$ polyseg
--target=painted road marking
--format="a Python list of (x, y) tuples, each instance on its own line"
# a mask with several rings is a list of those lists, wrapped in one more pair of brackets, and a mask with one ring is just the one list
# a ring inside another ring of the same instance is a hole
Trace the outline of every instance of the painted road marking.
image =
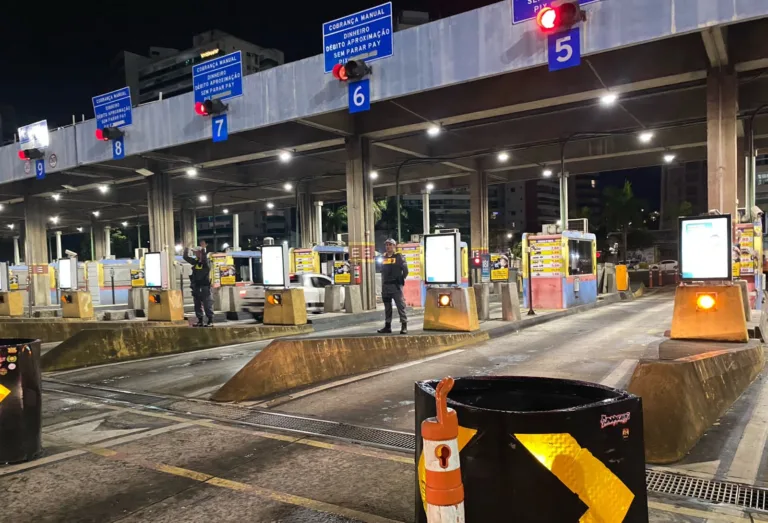
[(272, 490), (203, 473), (188, 469), (160, 463), (154, 463), (123, 453), (100, 447), (87, 447), (88, 452), (110, 459), (128, 463), (171, 475), (182, 477), (204, 484), (211, 485), (230, 490), (251, 494), (274, 501), (357, 520), (366, 523), (403, 523), (398, 521), (332, 504), (312, 499)]
[(628, 372), (640, 361), (636, 359), (625, 359), (610, 372), (600, 383), (604, 386), (614, 388), (619, 385)]
[(123, 411), (128, 411), (128, 408), (114, 408), (104, 412), (95, 414), (72, 420), (62, 422), (46, 426), (42, 428), (43, 433), (55, 432), (59, 430), (83, 423), (96, 420), (102, 419)]
[(741, 439), (727, 474), (726, 478), (732, 481), (744, 482), (753, 486), (757, 478), (762, 454), (768, 440), (768, 380), (764, 380), (757, 403), (752, 412), (751, 418), (744, 429)]
[(61, 429), (56, 431), (47, 433), (47, 437), (60, 444), (64, 444), (68, 446), (81, 446), (125, 436), (129, 434), (145, 431), (148, 427), (142, 427), (127, 429), (102, 429), (101, 426), (105, 420), (103, 419), (97, 419)]
[[(85, 454), (90, 451), (82, 449), (77, 449), (60, 453), (49, 456), (30, 462), (21, 463), (0, 468), (0, 477), (14, 473), (42, 466)], [(110, 441), (101, 443), (101, 447), (111, 447), (153, 436), (187, 428), (194, 425), (191, 423), (179, 423), (177, 424), (126, 436)]]

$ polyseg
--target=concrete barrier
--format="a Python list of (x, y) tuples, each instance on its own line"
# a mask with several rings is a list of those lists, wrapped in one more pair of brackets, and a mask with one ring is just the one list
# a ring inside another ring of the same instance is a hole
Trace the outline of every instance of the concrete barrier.
[(57, 371), (155, 356), (187, 352), (237, 343), (251, 342), (285, 336), (293, 336), (312, 332), (311, 326), (241, 326), (206, 328), (193, 328), (188, 326), (162, 325), (150, 326), (142, 323), (127, 327), (123, 322), (123, 328), (115, 329), (90, 329), (79, 332), (45, 354), (42, 359), (42, 371)]
[(81, 331), (91, 329), (102, 329), (119, 328), (126, 325), (126, 321), (114, 321), (116, 322), (77, 319), (47, 318), (43, 319), (37, 318), (2, 318), (0, 322), (0, 336), (7, 338), (31, 338), (40, 339), (43, 343), (60, 342), (67, 339)]
[(683, 458), (702, 436), (748, 387), (765, 366), (764, 350), (756, 339), (732, 349), (733, 344), (675, 341), (662, 343), (660, 347), (660, 360), (640, 361), (634, 372), (627, 391), (642, 397), (643, 405), (646, 462), (663, 464), (676, 462)]
[(213, 401), (242, 401), (259, 399), (294, 389), (422, 358), (490, 339), (486, 332), (471, 333), (451, 333), (408, 336), (379, 336), (324, 338), (286, 339), (276, 340), (258, 354), (212, 396)]

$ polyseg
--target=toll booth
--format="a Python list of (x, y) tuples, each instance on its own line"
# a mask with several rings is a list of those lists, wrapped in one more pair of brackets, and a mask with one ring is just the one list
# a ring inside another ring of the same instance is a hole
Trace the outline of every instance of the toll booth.
[[(424, 279), (424, 248), (423, 243), (406, 243), (398, 245), (398, 250), (405, 259), (408, 267), (409, 273), (403, 289), (406, 305), (410, 307), (425, 307), (427, 285)], [(469, 284), (469, 268), (468, 247), (466, 242), (461, 242), (461, 287), (467, 287)], [(381, 270), (378, 266), (376, 270)]]
[(762, 265), (763, 253), (763, 230), (762, 223), (759, 218), (753, 223), (739, 224), (735, 226), (732, 259), (732, 274), (734, 278), (738, 278), (746, 281), (750, 307), (754, 309), (759, 308), (763, 298), (763, 269)]
[(310, 249), (289, 249), (289, 270), (290, 274), (324, 274), (333, 278), (335, 263), (349, 261), (349, 250), (347, 246), (337, 245), (317, 245)]
[(596, 238), (594, 234), (572, 231), (565, 231), (559, 234), (534, 234), (524, 233), (523, 238), (523, 278), (524, 306), (529, 308), (529, 285), (533, 286), (533, 309), (566, 309), (576, 306), (597, 302), (597, 277)]

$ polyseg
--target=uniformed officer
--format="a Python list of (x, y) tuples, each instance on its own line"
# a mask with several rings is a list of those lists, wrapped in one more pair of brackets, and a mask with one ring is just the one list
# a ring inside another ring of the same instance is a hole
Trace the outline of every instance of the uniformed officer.
[(199, 249), (195, 251), (195, 258), (189, 256), (185, 253), (184, 258), (192, 267), (192, 273), (190, 276), (195, 314), (198, 320), (196, 327), (203, 327), (203, 313), (207, 318), (206, 328), (213, 326), (213, 301), (211, 291), (210, 266), (206, 255), (204, 249)]
[(392, 300), (394, 300), (396, 305), (401, 323), (401, 334), (407, 334), (407, 318), (405, 310), (405, 302), (403, 294), (403, 289), (408, 273), (407, 263), (402, 255), (396, 252), (396, 248), (397, 242), (393, 239), (388, 239), (385, 243), (386, 252), (383, 257), (381, 274), (382, 284), (382, 298), (385, 308), (385, 327), (377, 331), (380, 333), (391, 333), (392, 311)]

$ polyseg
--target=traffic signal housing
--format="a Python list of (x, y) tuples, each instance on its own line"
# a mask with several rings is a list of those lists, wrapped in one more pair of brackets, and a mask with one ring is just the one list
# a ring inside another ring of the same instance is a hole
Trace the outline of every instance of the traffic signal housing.
[(19, 150), (18, 157), (23, 161), (40, 159), (44, 158), (44, 152), (38, 149), (34, 149)]
[(195, 111), (198, 115), (202, 116), (206, 116), (220, 114), (227, 111), (228, 106), (218, 99), (207, 99), (202, 102), (195, 102)]
[(106, 127), (102, 129), (96, 129), (95, 134), (98, 140), (106, 141), (115, 140), (123, 136), (124, 136), (124, 132), (116, 127)]
[(548, 33), (560, 32), (569, 29), (578, 22), (586, 20), (586, 14), (580, 7), (579, 2), (567, 2), (554, 6), (546, 6), (539, 10), (536, 20), (539, 27), (543, 32)]
[(371, 73), (372, 69), (362, 60), (351, 60), (343, 64), (336, 64), (332, 71), (333, 76), (340, 81), (344, 82), (351, 81), (357, 81), (361, 80)]

